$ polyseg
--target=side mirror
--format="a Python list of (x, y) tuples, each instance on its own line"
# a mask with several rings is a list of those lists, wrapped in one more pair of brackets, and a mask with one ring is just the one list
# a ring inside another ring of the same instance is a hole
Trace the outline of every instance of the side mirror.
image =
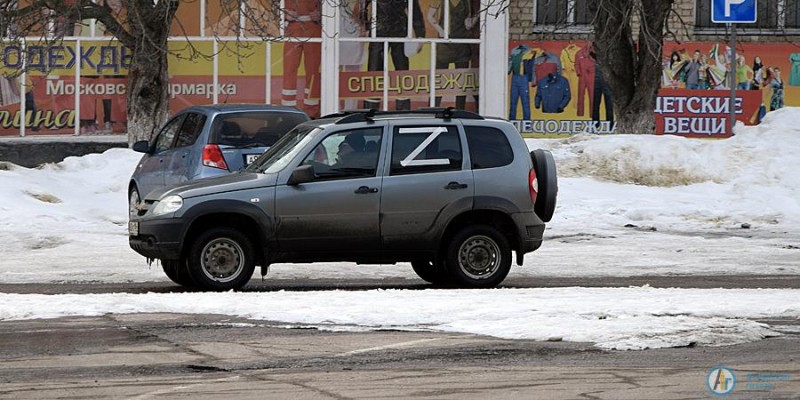
[(150, 150), (150, 145), (148, 141), (138, 141), (133, 144), (132, 149), (137, 152), (144, 153), (148, 153)]
[(287, 185), (294, 186), (304, 183), (310, 182), (314, 180), (315, 176), (314, 169), (312, 165), (301, 165), (294, 170), (290, 176), (288, 180)]

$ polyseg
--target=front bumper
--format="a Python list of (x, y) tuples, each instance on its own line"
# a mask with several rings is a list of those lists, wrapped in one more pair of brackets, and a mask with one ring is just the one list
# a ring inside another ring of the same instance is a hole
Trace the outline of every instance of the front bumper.
[(183, 219), (177, 218), (153, 219), (149, 220), (143, 219), (134, 221), (139, 223), (138, 234), (134, 236), (129, 236), (129, 243), (131, 248), (138, 253), (148, 258), (174, 260), (180, 258), (181, 248), (181, 241), (184, 225)]

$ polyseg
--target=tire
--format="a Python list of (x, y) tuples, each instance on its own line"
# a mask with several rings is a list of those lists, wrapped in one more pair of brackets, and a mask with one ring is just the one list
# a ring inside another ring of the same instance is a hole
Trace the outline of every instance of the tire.
[(415, 260), (411, 262), (411, 264), (414, 271), (421, 279), (429, 283), (436, 285), (444, 284), (449, 282), (449, 276), (447, 275), (447, 271), (443, 263), (439, 262), (438, 263), (430, 260)]
[(129, 219), (138, 216), (138, 210), (135, 208), (141, 200), (140, 195), (136, 186), (133, 186), (129, 192)]
[(199, 235), (190, 247), (188, 271), (190, 276), (197, 287), (204, 290), (221, 291), (240, 289), (249, 281), (253, 274), (255, 267), (255, 252), (251, 241), (238, 230), (228, 227), (217, 227), (208, 230)]
[(455, 235), (450, 242), (446, 251), (446, 263), (453, 282), (462, 287), (477, 288), (487, 288), (494, 287), (501, 283), (510, 271), (512, 256), (511, 249), (506, 237), (496, 229), (485, 225), (472, 225), (464, 228)]
[(185, 260), (161, 260), (162, 269), (170, 280), (179, 285), (185, 287), (190, 288), (195, 286), (194, 282), (191, 277), (186, 266)]
[(537, 149), (530, 153), (536, 175), (536, 179), (538, 183), (537, 199), (534, 208), (535, 212), (543, 222), (549, 222), (552, 218), (556, 207), (558, 187), (557, 182), (557, 172), (554, 158), (550, 152), (542, 149)]

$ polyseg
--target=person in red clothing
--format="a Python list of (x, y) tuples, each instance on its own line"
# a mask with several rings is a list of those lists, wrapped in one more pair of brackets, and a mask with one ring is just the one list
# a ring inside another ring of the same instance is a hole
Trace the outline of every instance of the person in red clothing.
[(575, 70), (578, 77), (577, 108), (577, 116), (584, 116), (586, 96), (588, 93), (589, 110), (592, 110), (592, 105), (594, 89), (595, 61), (590, 55), (591, 51), (591, 43), (583, 48), (576, 54), (575, 65)]
[[(318, 117), (320, 112), (320, 82), (321, 43), (308, 41), (290, 41), (284, 43), (283, 54), (283, 73), (282, 104), (288, 106), (297, 106), (297, 94), (298, 70), (302, 58), (305, 71), (305, 90), (302, 110), (312, 117)], [(321, 38), (321, 0), (285, 0), (285, 36), (289, 38)]]

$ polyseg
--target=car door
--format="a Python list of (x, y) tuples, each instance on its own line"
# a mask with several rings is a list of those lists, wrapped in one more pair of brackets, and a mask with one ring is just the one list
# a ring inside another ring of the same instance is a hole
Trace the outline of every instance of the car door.
[(189, 112), (185, 117), (178, 132), (173, 148), (167, 151), (165, 156), (169, 155), (169, 162), (164, 174), (164, 185), (171, 186), (186, 182), (191, 179), (193, 173), (200, 161), (202, 149), (195, 149), (195, 145), (198, 137), (202, 131), (207, 117), (201, 113)]
[(185, 115), (181, 114), (168, 121), (163, 127), (155, 138), (154, 143), (149, 156), (142, 160), (139, 170), (139, 177), (138, 181), (141, 196), (146, 196), (150, 191), (161, 188), (165, 185), (164, 174), (170, 163), (172, 154), (170, 151), (174, 146), (176, 135), (183, 121)]
[[(378, 166), (381, 158), (384, 132), (382, 126), (359, 129), (345, 129), (328, 135), (304, 157), (303, 164), (315, 166), (315, 179), (311, 182), (293, 186), (283, 185), (276, 188), (276, 214), (279, 219), (277, 236), (281, 250), (312, 252), (346, 252), (373, 251), (378, 248), (380, 234), (379, 213), (381, 178)], [(351, 151), (345, 155), (344, 149), (349, 146)]]
[(447, 222), (457, 214), (472, 209), (474, 192), (472, 171), (467, 167), (468, 156), (464, 149), (463, 135), (457, 124), (432, 123), (424, 125), (393, 124), (389, 154), (388, 174), (383, 180), (381, 202), (381, 229), (384, 247), (388, 250), (428, 250), (438, 244), (438, 237)]

